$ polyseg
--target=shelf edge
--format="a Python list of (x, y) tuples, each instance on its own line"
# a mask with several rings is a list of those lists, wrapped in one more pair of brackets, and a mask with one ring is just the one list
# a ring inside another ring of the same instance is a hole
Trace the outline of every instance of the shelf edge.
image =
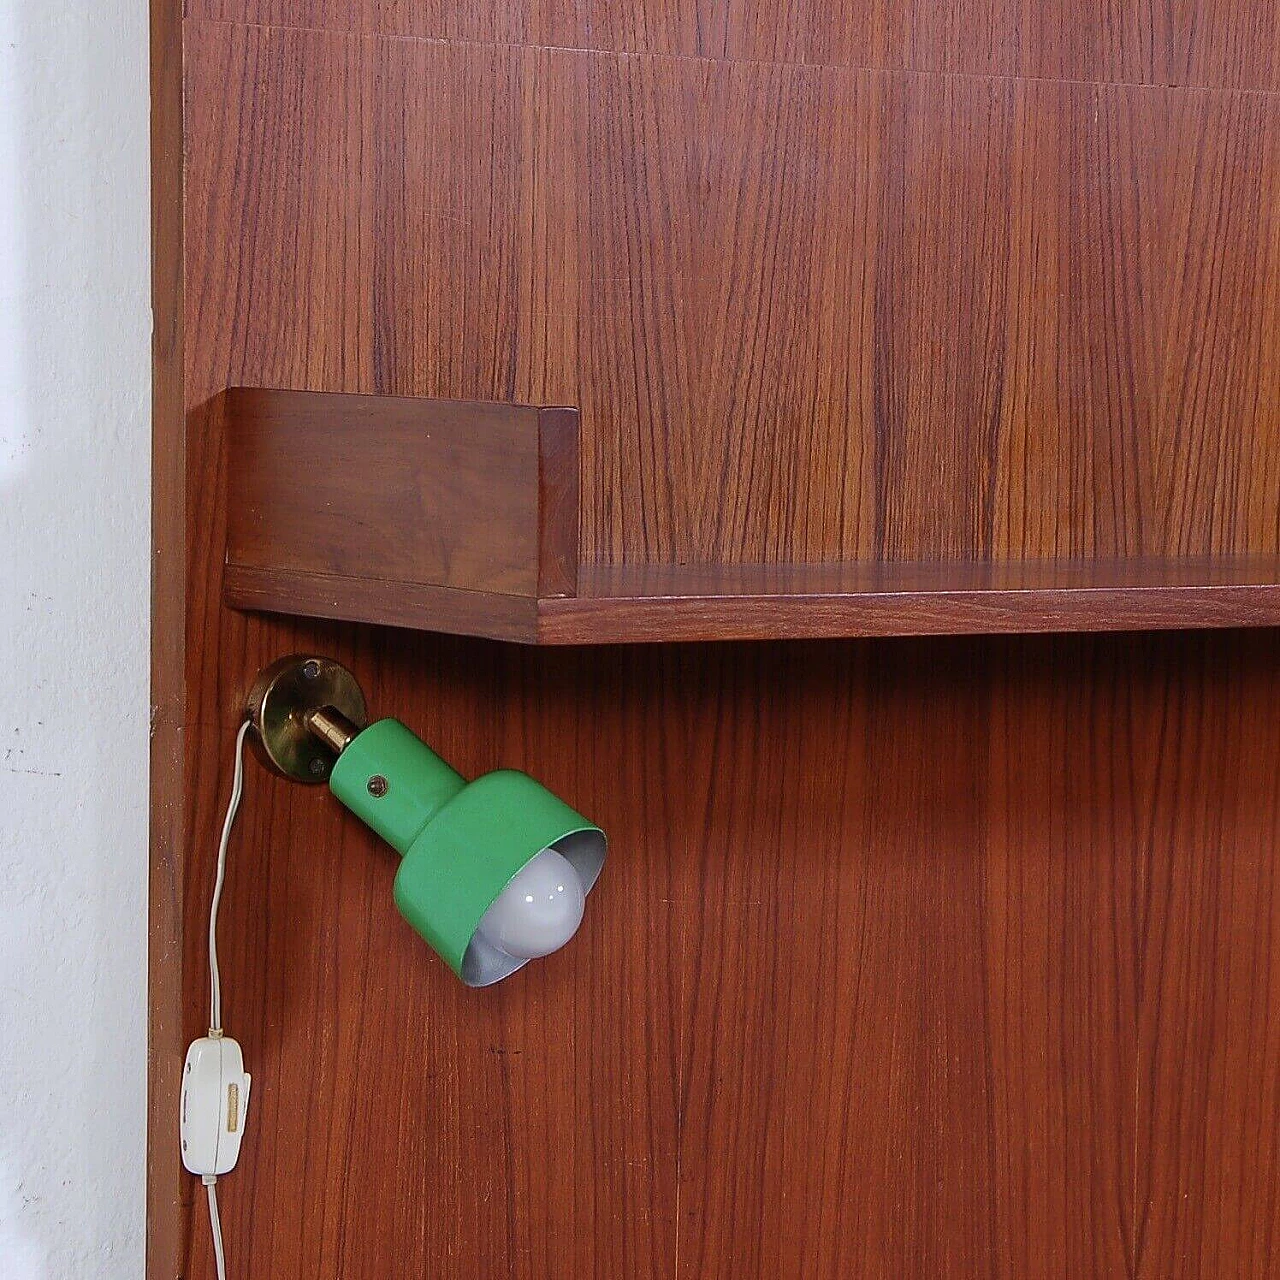
[(226, 603), (239, 609), (369, 623), (530, 644), (561, 645), (1177, 630), (1280, 626), (1280, 581), (1236, 581), (1054, 586), (881, 587), (848, 592), (655, 594), (596, 594), (572, 597), (510, 595), (426, 584), (227, 565), (225, 583)]
[(584, 597), (539, 601), (537, 641), (544, 644), (623, 643), (735, 640), (812, 639), (1175, 630), (1280, 626), (1280, 584), (1206, 585), (863, 592), (834, 596)]

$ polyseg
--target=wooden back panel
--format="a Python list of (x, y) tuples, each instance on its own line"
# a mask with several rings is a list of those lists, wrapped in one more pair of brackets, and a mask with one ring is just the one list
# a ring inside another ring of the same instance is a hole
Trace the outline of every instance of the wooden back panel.
[(496, 44), (360, 37), (344, 26), (314, 30), (188, 22), (188, 284), (226, 319), (189, 355), (193, 397), (236, 383), (579, 406), (582, 424), (582, 553), (585, 563), (1160, 557), (1280, 551), (1280, 269), (1280, 125), (1273, 95), (800, 65), (614, 54)]
[(1276, 848), (1280, 830), (1280, 696), (1274, 635), (820, 643), (537, 652), (378, 628), (262, 619), (222, 604), (228, 516), (218, 393), (233, 385), (580, 406), (583, 558), (587, 563), (1094, 559), (1280, 552), (1280, 64), (1274, 6), (1263, 4), (936, 4), (549, 3), (233, 0), (156, 1), (157, 199), (156, 733), (153, 761), (151, 1279), (211, 1274), (207, 1223), (172, 1148), (177, 1075), (207, 998), (203, 927), (239, 703), (260, 666), (301, 647), (330, 652), (358, 672), (376, 713), (400, 716), (466, 773), (524, 767), (608, 829), (613, 850), (581, 935), (565, 953), (489, 993), (463, 991), (393, 911), (391, 855), (326, 796), (251, 772), (222, 914), (227, 1025), (246, 1045), (256, 1088), (241, 1169), (219, 1186), (234, 1274), (267, 1277), (813, 1277), (1266, 1276), (1280, 1211)]

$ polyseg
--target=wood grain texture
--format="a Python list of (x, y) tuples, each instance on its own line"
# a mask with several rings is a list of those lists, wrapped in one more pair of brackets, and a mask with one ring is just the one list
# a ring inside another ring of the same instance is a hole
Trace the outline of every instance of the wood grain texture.
[(756, 639), (1144, 630), (1280, 625), (1279, 560), (1273, 557), (1252, 561), (1141, 561), (996, 565), (909, 565), (648, 566), (583, 570), (578, 597), (538, 601), (540, 643), (625, 643), (683, 640)]
[(578, 559), (576, 489), (578, 462), (576, 415), (572, 410), (496, 404), (237, 388), (227, 391), (211, 413), (222, 419), (227, 453), (227, 568), (372, 580), (389, 596), (424, 585), (468, 593), (519, 596), (556, 595), (575, 590)]
[[(950, 646), (709, 650), (695, 703), (692, 794), (702, 794), (702, 822), (679, 890), (690, 904), (685, 970), (688, 1026), (682, 1084), (680, 1274), (691, 1276), (1268, 1276), (1275, 1221), (1274, 856), (1280, 782), (1273, 745), (1277, 687), (1273, 643), (1238, 639), (957, 643)], [(1233, 742), (1252, 759), (1224, 793), (1219, 773)], [(1255, 753), (1243, 730), (1263, 730)]]
[(232, 607), (537, 643), (578, 643), (1097, 630), (1280, 625), (1280, 557), (906, 563), (853, 561), (824, 564), (579, 566), (578, 561), (578, 427), (576, 410), (398, 397), (233, 388), (194, 410), (193, 423), (210, 427), (225, 440), (227, 541), (224, 595)]
[[(1280, 239), (1280, 97), (914, 75), (372, 39), (189, 23), (191, 273), (208, 305), (231, 308), (196, 394), (214, 394), (224, 382), (580, 406), (582, 555), (585, 564), (1156, 557), (1280, 552)], [(315, 349), (308, 312), (325, 315), (332, 334)]]
[(266, 613), (350, 621), (525, 643), (538, 642), (540, 602), (535, 596), (474, 591), (372, 578), (228, 566), (224, 579), (224, 600), (232, 608)]
[(577, 590), (580, 555), (579, 540), (580, 473), (578, 413), (570, 407), (540, 408), (538, 415), (538, 489), (537, 496), (538, 530), (536, 591), (543, 598), (575, 595)]
[[(240, 1168), (220, 1185), (233, 1274), (257, 1277), (814, 1277), (1265, 1277), (1274, 1269), (1279, 1088), (1274, 863), (1280, 832), (1280, 674), (1274, 633), (531, 649), (363, 625), (244, 614), (225, 607), (226, 443), (213, 398), (234, 384), (581, 407), (581, 545), (593, 602), (644, 587), (631, 622), (651, 640), (674, 634), (661, 592), (737, 586), (734, 607), (787, 572), (887, 574), (902, 559), (991, 584), (1076, 574), (1101, 591), (1115, 562), (1204, 626), (1273, 601), (1232, 570), (1280, 556), (1275, 7), (1258, 3), (842, 6), (373, 4), (346, 0), (193, 0), (178, 50), (176, 4), (157, 9), (156, 733), (153, 741), (149, 1280), (211, 1273), (209, 1233), (172, 1151), (178, 1062), (206, 1016), (205, 912), (239, 706), (258, 668), (288, 651), (326, 651), (356, 670), (377, 712), (400, 716), (466, 773), (524, 767), (610, 831), (611, 857), (579, 938), (559, 956), (482, 996), (460, 990), (393, 912), (388, 853), (324, 796), (251, 773), (222, 913), (227, 1019), (253, 1064), (256, 1100)], [(573, 483), (553, 467), (539, 476), (545, 497)]]
[(709, 0), (634, 0), (624, 6), (605, 0), (469, 0), (452, 3), (447, 0), (196, 0), (188, 3), (188, 16), (245, 24), (340, 32), (390, 35), (457, 42), (691, 54), (703, 52), (701, 29), (715, 5)]
[(190, 15), (230, 22), (447, 40), (635, 53), (674, 54), (724, 60), (1112, 83), (1167, 84), (1264, 90), (1280, 90), (1280, 19), (1274, 6), (1259, 0), (1190, 0), (1170, 7), (1150, 0), (970, 0), (942, 5), (934, 0), (849, 0), (837, 5), (818, 0), (783, 0), (766, 8), (743, 0), (642, 0), (622, 6), (601, 0), (470, 0), (457, 4), (395, 0), (190, 0)]
[[(1164, 169), (1162, 205), (1168, 228), (1167, 251), (1153, 299), (1166, 320), (1160, 391), (1162, 429), (1157, 440), (1159, 542), (1172, 554), (1208, 539), (1222, 549), (1267, 541), (1280, 526), (1280, 340), (1275, 326), (1280, 322), (1280, 97), (1252, 95), (1178, 95), (1168, 104), (1186, 149), (1197, 157), (1196, 168), (1177, 179)], [(1220, 434), (1201, 429), (1210, 407), (1231, 429)], [(1230, 316), (1230, 328), (1219, 327)]]
[[(1160, 767), (1150, 773), (1149, 868), (1140, 888), (1139, 1057), (1137, 1275), (1143, 1277), (1267, 1276), (1274, 1270), (1280, 1215), (1277, 1135), (1280, 1131), (1280, 999), (1275, 944), (1280, 917), (1276, 854), (1280, 847), (1280, 726), (1274, 680), (1265, 693), (1255, 684), (1256, 663), (1251, 651), (1226, 655), (1209, 646), (1195, 646), (1179, 666), (1161, 669), (1159, 676), (1176, 696), (1161, 727)], [(1274, 664), (1274, 642), (1265, 661)]]
[(187, 719), (186, 624), (190, 584), (185, 553), (187, 540), (184, 356), (185, 344), (183, 191), (184, 187), (183, 40), (180, 4), (155, 0), (150, 4), (152, 371), (151, 533), (152, 540), (149, 807), (146, 1266), (149, 1280), (179, 1275), (188, 1241), (190, 1192), (173, 1139), (175, 1108), (183, 1068), (186, 997), (183, 960), (186, 821), (192, 799), (183, 762)]
[(860, 564), (729, 566), (588, 566), (581, 569), (579, 595), (537, 598), (332, 574), (227, 566), (224, 595), (229, 606), (247, 610), (378, 624), (536, 644), (605, 644), (887, 636), (1164, 630), (1280, 626), (1280, 558), (992, 564)]
[[(445, 1274), (930, 1276), (1133, 1274), (1143, 1216), (1185, 1214), (1171, 1195), (1134, 1205), (1208, 1114), (1270, 1121), (1276, 1046), (1256, 1019), (1277, 974), (1262, 920), (1272, 911), (1270, 858), (1280, 818), (1280, 755), (1270, 750), (1280, 698), (1271, 640), (1111, 639), (633, 649), (558, 654), (384, 634), (318, 632), (307, 637), (355, 664), (371, 690), (469, 773), (499, 762), (530, 768), (609, 827), (614, 854), (579, 946), (476, 1003), (393, 915), (388, 854), (323, 796), (253, 774), (225, 908), (229, 1009), (258, 1057), (257, 1138), (222, 1194), (229, 1238), (255, 1246), (254, 1275)], [(1177, 874), (1220, 880), (1202, 847), (1254, 849), (1233, 904), (1235, 982), (1213, 998), (1221, 953), (1200, 937), (1201, 912), (1170, 890), (1164, 839), (1187, 851)], [(1172, 1274), (1246, 1274), (1274, 1206), (1265, 1142), (1232, 1230), (1212, 1239), (1214, 1265)], [(192, 830), (191, 915), (199, 915), (226, 778), (228, 725), (210, 725), (193, 760), (210, 798)], [(1245, 806), (1216, 807), (1218, 750), (1253, 726), (1266, 727), (1240, 784)], [(1234, 686), (1236, 706), (1210, 738), (1182, 733), (1209, 683)], [(1180, 1154), (1183, 1183), (1220, 1182), (1231, 1171), (1201, 1145)], [(1182, 976), (1151, 1018), (1150, 956), (1172, 956)], [(1239, 1039), (1189, 1035), (1178, 1021), (1219, 1011), (1241, 1022)], [(1157, 1150), (1135, 1135), (1154, 1106), (1173, 1107)], [(188, 961), (195, 1020), (202, 1000), (201, 941), (193, 930)], [(1232, 1093), (1226, 1115), (1198, 1082), (1208, 1070)], [(206, 1233), (194, 1230), (190, 1270), (209, 1265)], [(300, 639), (264, 634), (266, 648)]]

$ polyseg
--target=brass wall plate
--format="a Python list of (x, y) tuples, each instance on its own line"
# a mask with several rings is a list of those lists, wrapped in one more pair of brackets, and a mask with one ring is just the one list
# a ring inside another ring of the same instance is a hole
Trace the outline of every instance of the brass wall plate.
[(288, 778), (305, 783), (327, 782), (336, 757), (304, 725), (304, 715), (321, 707), (333, 707), (361, 730), (368, 724), (366, 700), (352, 673), (331, 658), (303, 654), (281, 658), (260, 672), (249, 695), (247, 709), (255, 731), (253, 737), (258, 754), (270, 768)]

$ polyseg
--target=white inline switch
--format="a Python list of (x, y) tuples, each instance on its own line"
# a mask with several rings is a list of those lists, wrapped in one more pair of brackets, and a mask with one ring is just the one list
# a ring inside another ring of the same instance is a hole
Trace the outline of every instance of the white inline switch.
[(237, 1041), (227, 1036), (201, 1038), (193, 1042), (188, 1050), (182, 1079), (180, 1125), (182, 1163), (190, 1173), (203, 1177), (216, 1177), (231, 1172), (237, 1161), (248, 1107), (251, 1078), (244, 1070), (242, 1050)]

